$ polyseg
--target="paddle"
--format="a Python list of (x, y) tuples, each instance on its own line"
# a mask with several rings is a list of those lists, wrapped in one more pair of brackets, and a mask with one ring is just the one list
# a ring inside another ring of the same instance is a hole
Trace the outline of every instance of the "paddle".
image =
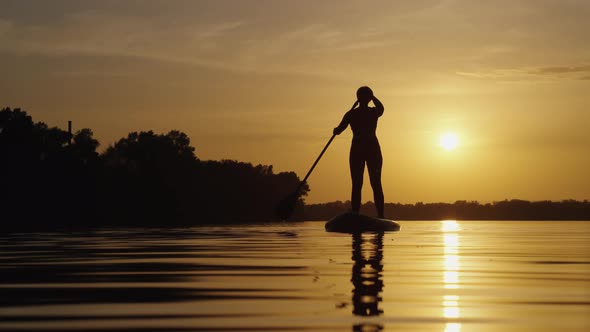
[(276, 214), (281, 220), (285, 220), (289, 218), (292, 214), (300, 195), (300, 191), (317, 164), (335, 137), (335, 133), (329, 140), (312, 166), (304, 178), (299, 184), (295, 191), (283, 198), (279, 203), (276, 210)]

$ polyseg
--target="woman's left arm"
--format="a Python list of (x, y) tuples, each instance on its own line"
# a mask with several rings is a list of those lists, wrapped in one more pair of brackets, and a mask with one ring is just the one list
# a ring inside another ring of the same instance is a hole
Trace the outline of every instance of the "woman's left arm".
[(381, 116), (384, 112), (384, 107), (380, 100), (377, 99), (377, 97), (373, 96), (372, 99), (373, 102), (376, 107), (377, 112), (378, 116)]

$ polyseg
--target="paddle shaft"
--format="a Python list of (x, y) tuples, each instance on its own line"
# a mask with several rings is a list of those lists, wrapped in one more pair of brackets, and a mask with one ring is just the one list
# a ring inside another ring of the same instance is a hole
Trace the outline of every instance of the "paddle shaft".
[(296, 191), (298, 193), (299, 191), (307, 180), (310, 175), (327, 149), (335, 137), (337, 135), (333, 134), (321, 152), (304, 178), (299, 185)]

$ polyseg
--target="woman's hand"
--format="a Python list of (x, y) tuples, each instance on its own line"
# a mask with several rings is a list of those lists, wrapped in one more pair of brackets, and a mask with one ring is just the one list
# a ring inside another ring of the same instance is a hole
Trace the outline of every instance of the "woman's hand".
[(340, 126), (333, 129), (333, 135), (339, 135), (343, 132), (346, 127), (343, 128)]

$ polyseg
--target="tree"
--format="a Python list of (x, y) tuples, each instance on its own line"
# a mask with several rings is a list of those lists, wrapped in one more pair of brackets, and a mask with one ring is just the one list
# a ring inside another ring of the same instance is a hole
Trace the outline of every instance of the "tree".
[(0, 169), (6, 188), (1, 194), (4, 215), (9, 220), (19, 220), (20, 225), (43, 224), (49, 221), (59, 220), (62, 225), (78, 220), (85, 220), (89, 213), (88, 209), (94, 200), (94, 191), (91, 185), (94, 174), (88, 173), (87, 158), (97, 157), (95, 150), (98, 142), (92, 138), (92, 132), (88, 129), (81, 130), (76, 136), (75, 143), (69, 146), (70, 134), (56, 127), (49, 127), (43, 122), (34, 123), (27, 113), (19, 109), (4, 108), (0, 112), (0, 154), (2, 158)]

